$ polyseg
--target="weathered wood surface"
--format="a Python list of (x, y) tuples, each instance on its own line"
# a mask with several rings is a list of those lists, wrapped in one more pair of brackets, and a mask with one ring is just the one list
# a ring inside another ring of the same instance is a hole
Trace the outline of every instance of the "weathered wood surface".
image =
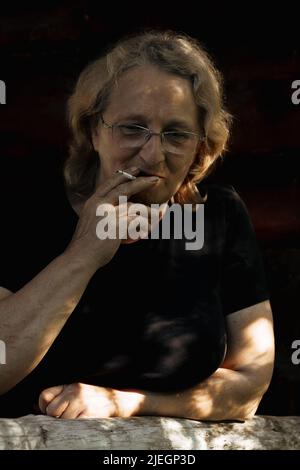
[(16, 449), (20, 450), (37, 449), (67, 449), (120, 450), (137, 449), (156, 450), (204, 450), (209, 449), (222, 450), (274, 450), (300, 449), (300, 417), (292, 416), (286, 417), (256, 416), (251, 420), (241, 423), (236, 422), (218, 423), (208, 423), (182, 419), (176, 419), (164, 417), (143, 417), (96, 419), (74, 420), (61, 420), (45, 416), (28, 415), (17, 419), (0, 419), (0, 449)]

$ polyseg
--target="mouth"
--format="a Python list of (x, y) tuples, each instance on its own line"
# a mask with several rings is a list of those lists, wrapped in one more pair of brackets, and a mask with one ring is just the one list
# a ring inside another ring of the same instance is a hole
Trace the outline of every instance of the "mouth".
[(165, 178), (165, 177), (158, 173), (150, 172), (146, 172), (148, 171), (142, 170), (140, 168), (140, 171), (138, 175), (139, 176), (156, 176), (161, 178)]

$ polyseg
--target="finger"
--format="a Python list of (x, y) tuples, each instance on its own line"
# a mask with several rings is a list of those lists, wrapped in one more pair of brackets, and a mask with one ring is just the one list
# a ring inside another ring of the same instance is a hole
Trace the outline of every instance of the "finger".
[(147, 238), (152, 229), (152, 225), (148, 219), (144, 217), (138, 217), (140, 218), (133, 219), (128, 227), (128, 238), (132, 240), (137, 240), (143, 238)]
[(65, 386), (63, 385), (58, 385), (60, 386), (51, 387), (42, 391), (39, 397), (39, 407), (42, 412), (42, 413), (46, 413), (46, 409), (49, 403), (57, 396), (63, 392)]
[(74, 419), (91, 419), (91, 416), (90, 416), (84, 412), (80, 412), (82, 413), (79, 413), (77, 417)]
[[(107, 194), (112, 190), (123, 182), (128, 181), (128, 178), (124, 175), (120, 173), (115, 173), (112, 177), (107, 179), (104, 183), (100, 184), (99, 188), (95, 191), (95, 196), (99, 197), (103, 197)], [(140, 169), (136, 167), (133, 167), (123, 170), (130, 174), (136, 176), (140, 171)]]
[(148, 188), (155, 185), (159, 181), (160, 177), (150, 176), (146, 176), (148, 177), (141, 176), (132, 181), (128, 181), (120, 184), (109, 192), (106, 196), (106, 201), (112, 204), (118, 204), (120, 196), (125, 196), (129, 198), (133, 195), (139, 193)]
[[(105, 200), (100, 201), (97, 207), (97, 215), (103, 215), (103, 212), (114, 211), (118, 211), (117, 213), (120, 217), (126, 215), (129, 210), (129, 215), (133, 215), (131, 214), (130, 207), (134, 205), (138, 210), (137, 203), (130, 202), (128, 199), (132, 194), (137, 193), (148, 187), (152, 185), (157, 181), (156, 176), (153, 181), (148, 177), (143, 177), (136, 179), (137, 183), (133, 182), (121, 184), (116, 189), (111, 192), (106, 196)], [(142, 205), (146, 208), (153, 211), (153, 213), (159, 213), (161, 210), (161, 208), (157, 209), (143, 204)], [(121, 196), (126, 196), (126, 201), (124, 202), (120, 201), (119, 198)], [(132, 183), (135, 183), (133, 187), (129, 185)]]
[(74, 400), (70, 401), (67, 407), (64, 411), (60, 416), (60, 419), (76, 419), (78, 415), (79, 415), (84, 411), (82, 402), (78, 399), (72, 399)]
[(163, 214), (163, 209), (159, 208), (152, 207), (142, 204), (137, 205), (133, 203), (126, 204), (122, 204), (116, 207), (116, 215), (118, 220), (123, 219), (133, 219), (137, 217), (141, 217), (146, 219), (150, 222), (154, 224), (158, 223)]
[(137, 207), (135, 204), (129, 203), (127, 204), (122, 204), (115, 207), (116, 213), (116, 217), (117, 221), (123, 225), (127, 221), (129, 222), (137, 218), (140, 220), (143, 219), (147, 220), (150, 224), (158, 222), (160, 217), (160, 210), (155, 208), (144, 205), (140, 205), (143, 207)]
[(69, 405), (69, 401), (64, 395), (63, 393), (52, 400), (46, 408), (46, 415), (51, 416), (59, 418), (64, 412), (68, 406)]
[(136, 230), (137, 234), (136, 238), (140, 238), (141, 234), (146, 234), (159, 223), (161, 212), (159, 208), (150, 207), (143, 204), (136, 205), (138, 204), (127, 203), (114, 206), (106, 202), (98, 205), (97, 210), (97, 215), (102, 215), (104, 210), (105, 213), (111, 213), (112, 217), (112, 222), (107, 232), (107, 226), (103, 227), (97, 224), (97, 237), (102, 240), (109, 238), (118, 238), (123, 240), (128, 238), (128, 228), (130, 223), (137, 219), (136, 224), (142, 228)]

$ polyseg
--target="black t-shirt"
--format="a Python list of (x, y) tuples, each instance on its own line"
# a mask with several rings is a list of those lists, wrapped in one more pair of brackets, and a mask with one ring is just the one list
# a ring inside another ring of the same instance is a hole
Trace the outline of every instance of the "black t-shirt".
[[(204, 246), (198, 250), (186, 250), (185, 239), (145, 239), (129, 245), (122, 244), (110, 263), (98, 270), (91, 279), (77, 306), (48, 352), (36, 368), (11, 391), (0, 397), (0, 416), (18, 416), (33, 412), (40, 392), (51, 386), (75, 382), (80, 382), (123, 389), (140, 389), (165, 392), (183, 389), (195, 385), (209, 376), (220, 366), (226, 351), (226, 316), (269, 298), (261, 257), (253, 228), (245, 205), (233, 187), (202, 183), (201, 190), (207, 191), (207, 200), (204, 204)], [(34, 197), (24, 206), (21, 202), (12, 208), (5, 206), (6, 223), (1, 235), (4, 252), (0, 276), (0, 285), (15, 292), (28, 282), (54, 258), (63, 252), (72, 236), (78, 219), (70, 205), (61, 185), (50, 198), (43, 201)]]

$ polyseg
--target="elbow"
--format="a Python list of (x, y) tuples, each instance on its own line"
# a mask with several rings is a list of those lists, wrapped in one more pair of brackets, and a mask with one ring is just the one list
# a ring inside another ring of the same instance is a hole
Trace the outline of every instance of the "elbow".
[(245, 370), (242, 372), (247, 381), (248, 384), (246, 388), (247, 391), (242, 398), (243, 403), (241, 407), (241, 419), (246, 420), (252, 419), (255, 415), (262, 399), (265, 394), (269, 388), (272, 378), (274, 366), (274, 359), (273, 359), (259, 369), (253, 370), (252, 368), (249, 370)]
[(232, 398), (232, 397), (228, 399), (227, 403), (221, 402), (223, 403), (219, 405), (213, 406), (209, 413), (200, 413), (200, 417), (196, 411), (188, 416), (189, 419), (204, 421), (222, 422), (227, 421), (234, 421), (243, 422), (252, 419), (255, 415), (263, 395), (255, 396), (254, 398), (252, 394), (247, 397), (243, 396), (243, 398), (239, 397)]
[(217, 418), (218, 421), (238, 421), (242, 422), (253, 419), (256, 413), (261, 400), (262, 396), (255, 399), (250, 399), (242, 404), (238, 403), (230, 407), (231, 409), (224, 410)]
[(253, 385), (249, 391), (249, 393), (244, 402), (240, 408), (235, 411), (237, 411), (235, 419), (244, 421), (252, 419), (255, 415), (262, 399), (269, 387), (271, 379), (268, 379), (262, 383)]
[(260, 396), (260, 397), (253, 401), (249, 401), (249, 402), (243, 409), (240, 414), (240, 418), (242, 421), (251, 420), (255, 415), (257, 411), (259, 405), (262, 398), (262, 396)]
[(237, 395), (234, 400), (229, 400), (228, 407), (224, 408), (220, 414), (221, 415), (218, 419), (222, 420), (235, 421), (245, 421), (253, 419), (256, 413), (260, 403), (264, 395), (268, 388), (269, 384), (265, 383), (264, 385), (257, 386), (257, 384), (253, 384), (247, 391), (244, 390), (242, 394)]
[(253, 418), (256, 413), (262, 399), (265, 394), (268, 390), (271, 382), (271, 375), (260, 387), (258, 391), (257, 389), (256, 397), (252, 403), (252, 407), (250, 404), (249, 408), (246, 413), (245, 416), (246, 419), (250, 419)]

